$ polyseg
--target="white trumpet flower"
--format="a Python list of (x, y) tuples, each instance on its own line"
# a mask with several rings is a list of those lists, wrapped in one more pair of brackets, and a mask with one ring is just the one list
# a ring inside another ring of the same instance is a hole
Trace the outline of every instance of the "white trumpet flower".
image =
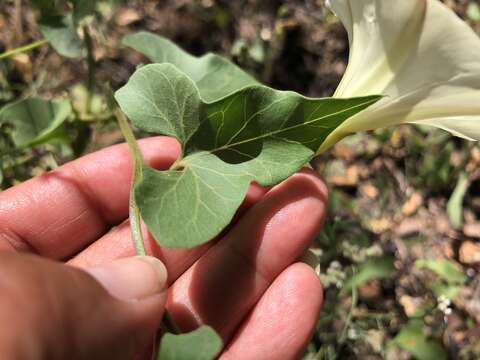
[(350, 133), (404, 123), (414, 123), (434, 126), (448, 131), (455, 135), (471, 140), (480, 140), (480, 39), (470, 27), (438, 0), (329, 0), (329, 6), (347, 28), (350, 46), (350, 55), (347, 69), (333, 97), (351, 97), (378, 94), (384, 94), (384, 98), (372, 106), (350, 118), (330, 134), (318, 152), (324, 151)]

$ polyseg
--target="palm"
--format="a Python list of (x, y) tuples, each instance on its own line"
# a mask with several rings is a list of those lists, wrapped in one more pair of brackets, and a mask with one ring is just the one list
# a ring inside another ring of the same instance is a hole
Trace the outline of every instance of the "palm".
[[(319, 281), (312, 269), (296, 261), (308, 247), (321, 226), (325, 211), (326, 190), (322, 182), (311, 171), (305, 170), (268, 191), (257, 186), (252, 186), (236, 220), (220, 239), (197, 248), (186, 250), (161, 248), (147, 235), (146, 244), (148, 251), (162, 260), (168, 267), (170, 288), (167, 308), (177, 324), (184, 331), (190, 330), (202, 323), (210, 324), (223, 337), (226, 346), (221, 359), (289, 359), (298, 357), (302, 352), (313, 330), (322, 301), (322, 294)], [(69, 263), (80, 267), (96, 265), (115, 258), (134, 255), (129, 226), (127, 222), (130, 160), (126, 146), (116, 146), (88, 156), (71, 163), (50, 174), (30, 181), (2, 194), (3, 203), (15, 204), (15, 210), (8, 212), (0, 206), (0, 212), (6, 220), (6, 241), (0, 242), (0, 249), (33, 250), (44, 256), (59, 259), (69, 259)], [(154, 167), (167, 168), (178, 154), (178, 145), (171, 138), (155, 138), (141, 142), (146, 160)], [(20, 220), (30, 218), (29, 224)]]

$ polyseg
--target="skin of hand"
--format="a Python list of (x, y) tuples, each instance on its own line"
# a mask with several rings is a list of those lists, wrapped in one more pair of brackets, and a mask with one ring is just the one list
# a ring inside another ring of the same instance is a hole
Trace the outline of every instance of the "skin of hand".
[[(133, 359), (152, 346), (153, 338), (160, 324), (165, 305), (181, 331), (189, 331), (202, 324), (209, 324), (219, 333), (225, 345), (219, 359), (295, 359), (301, 356), (314, 329), (322, 303), (322, 287), (313, 269), (299, 260), (321, 228), (326, 211), (327, 191), (324, 184), (312, 170), (304, 169), (269, 190), (253, 184), (232, 223), (221, 235), (209, 243), (193, 249), (174, 249), (160, 248), (144, 228), (147, 257), (135, 257), (128, 222), (128, 200), (131, 175), (131, 159), (126, 145), (122, 143), (88, 155), (0, 193), (0, 325), (0, 352), (4, 359)], [(177, 141), (166, 137), (155, 137), (139, 141), (145, 159), (153, 168), (166, 169), (176, 160), (180, 150)]]

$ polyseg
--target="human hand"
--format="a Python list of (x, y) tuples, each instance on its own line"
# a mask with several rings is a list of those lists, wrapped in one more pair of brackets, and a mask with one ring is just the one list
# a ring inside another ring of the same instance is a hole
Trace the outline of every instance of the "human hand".
[[(252, 184), (243, 205), (231, 226), (214, 241), (194, 249), (162, 249), (144, 230), (147, 252), (167, 265), (168, 277), (160, 262), (151, 258), (129, 257), (134, 255), (127, 218), (131, 162), (127, 146), (117, 145), (79, 159), (61, 167), (57, 170), (0, 193), (0, 251), (0, 285), (0, 323), (10, 325), (0, 327), (0, 351), (15, 358), (61, 359), (130, 358), (150, 342), (161, 320), (164, 304), (179, 327), (186, 332), (204, 323), (211, 325), (220, 335), (226, 344), (220, 359), (293, 359), (301, 355), (314, 328), (322, 301), (322, 292), (318, 277), (310, 267), (298, 261), (320, 229), (325, 214), (326, 188), (313, 171), (305, 169), (269, 190)], [(179, 146), (172, 138), (158, 137), (139, 141), (147, 163), (154, 167), (164, 169), (169, 167), (179, 154)], [(66, 261), (72, 267), (51, 260)], [(26, 251), (40, 256), (20, 254)]]

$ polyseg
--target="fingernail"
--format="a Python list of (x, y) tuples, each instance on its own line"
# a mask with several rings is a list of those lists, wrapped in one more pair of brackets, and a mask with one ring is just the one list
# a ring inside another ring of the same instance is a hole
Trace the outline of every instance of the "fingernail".
[(162, 293), (166, 288), (167, 272), (165, 267), (161, 261), (153, 257), (145, 256), (137, 256), (116, 260), (108, 264), (92, 268), (86, 269), (98, 282), (100, 282), (111, 295), (120, 299), (130, 301), (140, 300)]

